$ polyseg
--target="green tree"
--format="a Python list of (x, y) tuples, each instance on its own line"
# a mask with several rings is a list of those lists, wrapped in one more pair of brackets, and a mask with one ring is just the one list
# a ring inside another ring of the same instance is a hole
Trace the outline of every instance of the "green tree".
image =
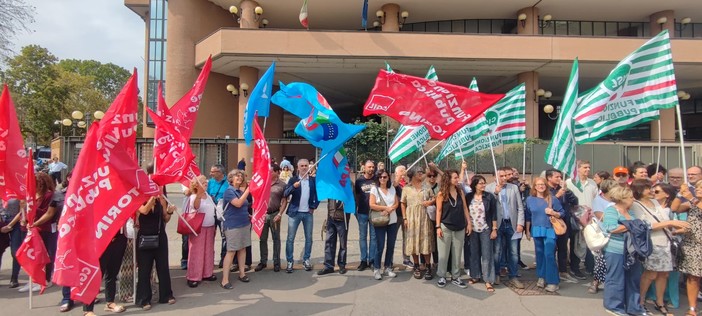
[(108, 100), (113, 100), (118, 94), (131, 75), (129, 71), (112, 63), (104, 64), (94, 60), (63, 59), (58, 64), (59, 68), (69, 72), (77, 74), (90, 79), (90, 84)]
[(348, 150), (350, 167), (356, 169), (358, 168), (359, 164), (365, 162), (366, 160), (385, 161), (387, 157), (386, 143), (387, 129), (385, 125), (374, 121), (361, 122), (360, 120), (356, 120), (354, 124), (362, 124), (366, 126), (364, 130), (349, 141), (347, 142), (346, 147)]

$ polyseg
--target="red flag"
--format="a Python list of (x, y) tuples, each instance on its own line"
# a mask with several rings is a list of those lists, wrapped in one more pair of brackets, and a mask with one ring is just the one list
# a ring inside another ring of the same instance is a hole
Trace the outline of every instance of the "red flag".
[(28, 231), (24, 241), (18, 249), (16, 254), (16, 258), (18, 262), (31, 278), (32, 282), (41, 285), (41, 289), (40, 294), (44, 292), (46, 284), (46, 266), (50, 261), (48, 254), (42, 239), (39, 233), (39, 229), (35, 227), (31, 227)]
[(437, 139), (445, 139), (476, 118), (503, 97), (505, 94), (488, 94), (476, 92), (464, 87), (397, 73), (390, 73), (384, 70), (380, 70), (373, 89), (364, 107), (363, 115), (379, 114), (386, 115), (395, 119), (404, 125), (412, 126), (421, 124), (427, 128), (432, 138)]
[(190, 91), (186, 94), (169, 109), (172, 115), (172, 120), (179, 128), (178, 130), (185, 135), (185, 139), (189, 141), (192, 135), (202, 97), (207, 83), (212, 63), (210, 56), (203, 67), (198, 77)]
[[(102, 121), (93, 123), (88, 132), (73, 173), (73, 177), (67, 189), (63, 213), (58, 223), (59, 235), (55, 261), (54, 282), (61, 285), (72, 287), (71, 298), (87, 304), (93, 301), (99, 292), (101, 277), (99, 265), (99, 258), (114, 236), (126, 222), (149, 197), (160, 194), (160, 189), (137, 164), (133, 157), (134, 145), (129, 146), (136, 122), (130, 119), (136, 117), (136, 109), (131, 106), (136, 103), (136, 71), (109, 110), (110, 120), (106, 114)], [(121, 99), (123, 103), (116, 102)]]
[(14, 104), (11, 98), (7, 85), (5, 83), (0, 98), (0, 197), (5, 200), (26, 195), (25, 181), (26, 171), (26, 158), (27, 158)]
[[(41, 285), (41, 289), (40, 293), (44, 292), (46, 284), (46, 266), (50, 261), (46, 248), (39, 234), (39, 229), (34, 227), (29, 229), (27, 234), (22, 244), (18, 250), (16, 256), (18, 262), (30, 276), (33, 282)], [(26, 217), (27, 223), (34, 224), (36, 213), (36, 181), (34, 171), (32, 155), (30, 149), (28, 159), (26, 159), (26, 165), (27, 170), (26, 177), (26, 189), (27, 213)]]
[(254, 139), (255, 146), (253, 155), (254, 159), (253, 173), (250, 184), (250, 189), (253, 200), (253, 214), (251, 221), (253, 229), (260, 238), (269, 203), (271, 184), (270, 152), (262, 131), (259, 125), (256, 117), (254, 121), (255, 130)]
[(160, 116), (152, 111), (151, 109), (147, 109), (148, 113), (156, 125), (156, 129), (158, 137), (154, 139), (154, 149), (156, 164), (157, 168), (151, 177), (153, 181), (162, 186), (179, 181), (187, 176), (189, 168), (195, 158), (188, 142), (185, 138), (183, 134), (179, 133), (174, 129), (174, 125), (165, 121), (164, 117)]

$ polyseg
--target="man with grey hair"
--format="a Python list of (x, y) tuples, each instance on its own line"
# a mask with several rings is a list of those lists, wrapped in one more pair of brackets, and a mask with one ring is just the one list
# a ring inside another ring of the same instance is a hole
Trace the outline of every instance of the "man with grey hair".
[(678, 190), (683, 183), (684, 181), (684, 173), (682, 168), (673, 168), (669, 170), (668, 171), (668, 183), (675, 187)]
[(286, 273), (292, 273), (294, 260), (293, 256), (294, 250), (294, 239), (301, 222), (303, 225), (305, 240), (303, 259), (303, 266), (306, 271), (312, 271), (312, 265), (310, 261), (312, 245), (313, 241), (312, 237), (313, 227), (313, 214), (319, 204), (316, 192), (316, 178), (309, 174), (310, 165), (308, 159), (299, 159), (297, 165), (298, 169), (298, 173), (289, 180), (284, 192), (284, 197), (290, 197), (287, 212), (289, 218), (288, 223), (288, 230), (286, 244), (286, 258), (287, 262)]

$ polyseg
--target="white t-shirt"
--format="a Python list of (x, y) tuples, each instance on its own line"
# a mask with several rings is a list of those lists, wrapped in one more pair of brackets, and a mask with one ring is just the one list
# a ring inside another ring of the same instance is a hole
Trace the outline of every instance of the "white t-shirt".
[[(206, 213), (204, 218), (202, 227), (211, 227), (215, 225), (215, 207), (214, 203), (210, 199), (205, 196), (205, 198), (201, 199), (199, 208), (197, 211), (200, 213)], [(190, 212), (195, 212), (194, 202), (195, 202), (196, 197), (194, 194), (189, 196), (190, 202)]]
[[(387, 206), (391, 206), (395, 203), (396, 197), (396, 193), (395, 188), (391, 186), (391, 187), (387, 189), (387, 194), (384, 193), (375, 186), (373, 186), (370, 193), (372, 196), (376, 198), (376, 204), (381, 204), (381, 197)], [(390, 219), (389, 224), (397, 223), (397, 215), (395, 211), (390, 212)]]

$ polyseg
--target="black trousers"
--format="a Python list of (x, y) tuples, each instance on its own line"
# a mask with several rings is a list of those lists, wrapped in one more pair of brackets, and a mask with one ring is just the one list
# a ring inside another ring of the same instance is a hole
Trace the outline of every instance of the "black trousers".
[[(110, 243), (100, 258), (100, 266), (102, 273), (103, 280), (105, 283), (105, 299), (107, 303), (115, 302), (116, 290), (116, 283), (124, 255), (127, 243), (127, 238), (122, 234), (117, 234), (113, 240)], [(86, 311), (93, 311), (94, 307), (94, 303), (88, 305), (84, 305), (83, 310)]]
[(159, 239), (159, 248), (151, 250), (143, 250), (137, 249), (137, 259), (138, 275), (136, 299), (136, 305), (140, 307), (151, 304), (152, 294), (150, 279), (154, 263), (155, 261), (156, 271), (159, 282), (159, 303), (167, 303), (169, 299), (173, 297), (168, 259), (168, 240), (165, 232), (161, 232)]
[[(337, 238), (339, 242), (339, 249), (337, 259), (337, 263), (339, 267), (343, 267), (346, 265), (347, 253), (347, 234), (346, 223), (343, 221), (336, 221), (328, 217), (326, 231), (325, 252), (324, 265), (326, 269), (333, 269), (335, 265), (334, 263), (336, 252)], [(346, 222), (348, 222), (350, 218), (350, 214), (344, 214), (347, 218)]]

